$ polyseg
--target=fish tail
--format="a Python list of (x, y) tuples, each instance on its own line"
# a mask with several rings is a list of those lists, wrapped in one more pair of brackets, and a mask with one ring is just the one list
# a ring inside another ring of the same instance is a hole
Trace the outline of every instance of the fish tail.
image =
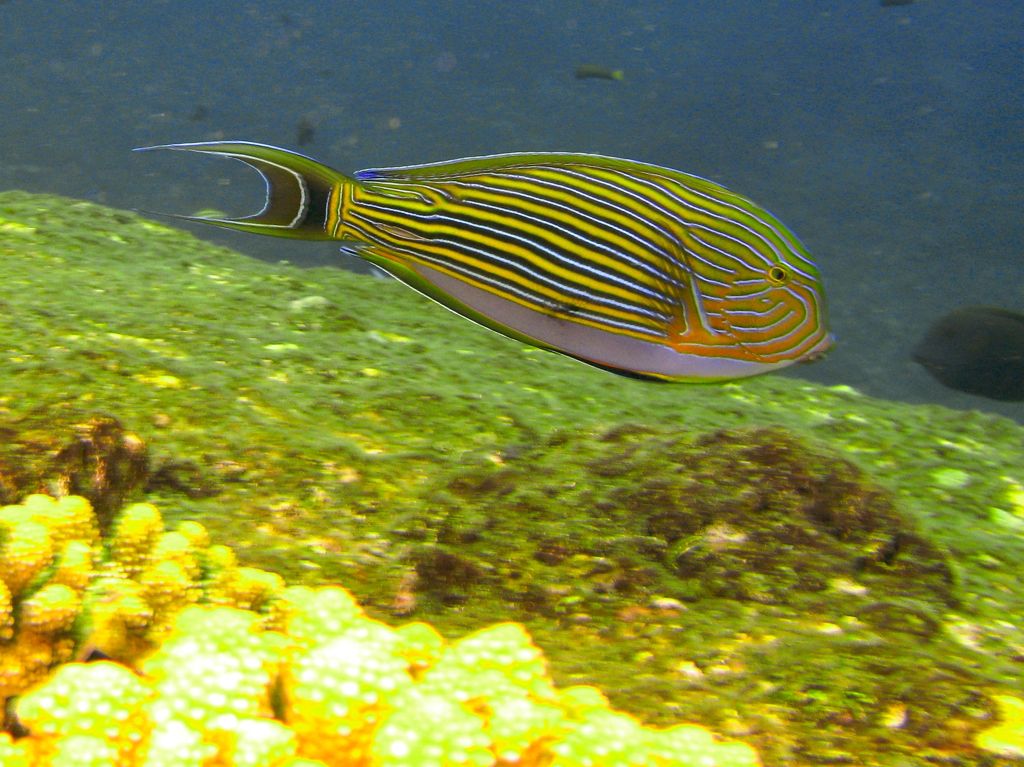
[(258, 234), (301, 239), (332, 239), (332, 233), (328, 231), (328, 221), (335, 207), (332, 202), (343, 185), (356, 182), (343, 174), (300, 154), (272, 146), (249, 142), (233, 141), (169, 144), (138, 148), (134, 151), (165, 149), (220, 155), (236, 159), (255, 169), (266, 182), (266, 196), (263, 208), (257, 213), (239, 218), (171, 215), (175, 218), (206, 223)]

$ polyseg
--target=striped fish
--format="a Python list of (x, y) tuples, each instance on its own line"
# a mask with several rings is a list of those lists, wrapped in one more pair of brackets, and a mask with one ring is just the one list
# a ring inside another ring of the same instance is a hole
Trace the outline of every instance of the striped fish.
[(511, 338), (628, 376), (671, 381), (710, 381), (757, 375), (821, 355), (832, 344), (818, 272), (807, 251), (781, 222), (749, 200), (705, 179), (659, 166), (589, 154), (515, 153), (404, 167), (364, 170), (349, 177), (302, 155), (266, 145), (244, 142), (205, 142), (152, 147), (220, 155), (240, 160), (258, 171), (266, 182), (266, 200), (260, 212), (246, 217), (179, 217), (249, 232), (302, 239), (342, 241), (344, 251), (365, 259), (455, 312)]

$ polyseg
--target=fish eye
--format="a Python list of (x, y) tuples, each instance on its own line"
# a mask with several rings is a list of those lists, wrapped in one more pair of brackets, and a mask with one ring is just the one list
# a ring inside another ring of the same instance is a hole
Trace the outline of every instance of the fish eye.
[(780, 286), (785, 284), (789, 281), (790, 273), (786, 267), (779, 265), (775, 265), (770, 267), (766, 274), (767, 281), (774, 286)]

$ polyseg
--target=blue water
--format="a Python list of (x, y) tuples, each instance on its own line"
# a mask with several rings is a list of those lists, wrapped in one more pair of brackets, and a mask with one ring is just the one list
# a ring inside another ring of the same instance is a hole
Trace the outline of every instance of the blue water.
[[(795, 371), (804, 378), (851, 385), (874, 395), (995, 411), (1024, 421), (1024, 403), (995, 403), (944, 389), (909, 360), (909, 349), (932, 321), (957, 305), (988, 304), (1024, 311), (1024, 5), (1018, 0), (922, 0), (914, 5), (884, 8), (875, 0), (694, 0), (684, 3), (614, 2), (379, 2), (375, 3), (39, 2), (0, 2), (0, 142), (0, 187), (59, 193), (123, 207), (190, 212), (209, 205), (247, 213), (260, 204), (259, 181), (231, 164), (182, 155), (132, 155), (131, 146), (233, 137), (296, 148), (300, 120), (316, 126), (312, 141), (300, 149), (344, 170), (519, 150), (592, 151), (662, 164), (715, 179), (767, 206), (802, 236), (826, 277), (838, 347), (826, 360)], [(289, 243), (203, 229), (200, 234), (262, 258), (321, 264), (337, 261), (330, 243)], [(625, 69), (625, 82), (573, 79), (573, 68), (583, 62)]]

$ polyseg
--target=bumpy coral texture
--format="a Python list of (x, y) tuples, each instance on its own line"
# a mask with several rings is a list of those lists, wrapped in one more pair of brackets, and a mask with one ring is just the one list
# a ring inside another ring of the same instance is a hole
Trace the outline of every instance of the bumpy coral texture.
[(979, 733), (976, 738), (976, 743), (980, 748), (1009, 757), (1024, 758), (1024, 700), (1012, 695), (1000, 695), (995, 697), (995, 701), (998, 707), (1001, 721), (1000, 723)]
[[(1, 643), (4, 654), (30, 634), (39, 645), (62, 636), (74, 647), (76, 615), (86, 631), (100, 632), (107, 645), (127, 652), (122, 661), (74, 662), (52, 655), (30, 679), (36, 685), (16, 699), (15, 714), (29, 735), (16, 740), (0, 733), (0, 765), (95, 765), (297, 767), (329, 764), (350, 767), (590, 767), (596, 765), (623, 767), (743, 767), (759, 764), (755, 752), (743, 743), (718, 741), (707, 730), (691, 724), (656, 730), (612, 709), (602, 694), (591, 687), (555, 688), (542, 654), (519, 623), (496, 624), (449, 643), (424, 622), (394, 628), (366, 616), (350, 593), (338, 586), (284, 588), (264, 574), (244, 573), (224, 547), (211, 547), (197, 524), (167, 535), (152, 506), (132, 507), (117, 523), (109, 558), (96, 551), (97, 574), (83, 590), (74, 576), (55, 580), (62, 568), (53, 553), (55, 540), (64, 553), (71, 540), (99, 545), (92, 527), (48, 526), (45, 516), (24, 509), (39, 508), (52, 516), (65, 501), (30, 499), (31, 503), (0, 515), (30, 526), (6, 537), (0, 553), (8, 608), (0, 617), (12, 635)], [(10, 551), (27, 554), (19, 568), (8, 568)], [(260, 611), (223, 605), (234, 602), (261, 607)]]
[(57, 500), (45, 495), (30, 495), (22, 504), (0, 507), (0, 700), (10, 698), (48, 675), (57, 665), (97, 650), (116, 660), (132, 662), (153, 649), (168, 632), (182, 608), (200, 602), (259, 609), (284, 589), (284, 582), (277, 574), (238, 566), (230, 549), (210, 545), (206, 531), (197, 523), (185, 522), (176, 531), (165, 531), (160, 513), (152, 504), (131, 504), (119, 514), (106, 541), (100, 538), (95, 513), (86, 499), (72, 495)]

